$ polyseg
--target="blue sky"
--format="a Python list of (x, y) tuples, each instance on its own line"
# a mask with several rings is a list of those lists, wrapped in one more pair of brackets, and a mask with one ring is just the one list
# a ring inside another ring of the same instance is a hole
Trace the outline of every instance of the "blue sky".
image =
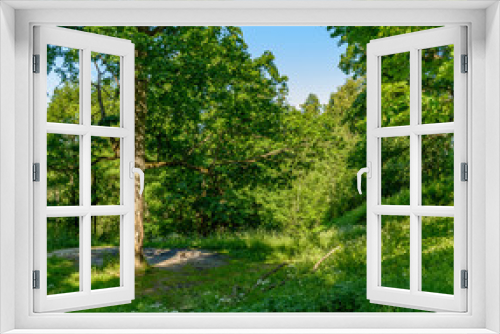
[(347, 76), (337, 68), (341, 53), (345, 50), (345, 47), (339, 48), (336, 40), (330, 38), (330, 34), (325, 27), (313, 26), (264, 26), (260, 27), (254, 26), (242, 27), (244, 38), (253, 57), (261, 55), (264, 51), (269, 50), (275, 55), (275, 61), (281, 74), (288, 76), (289, 98), (289, 104), (297, 106), (303, 103), (309, 93), (315, 93), (322, 103), (327, 103), (331, 92), (336, 91), (337, 87), (343, 84)]

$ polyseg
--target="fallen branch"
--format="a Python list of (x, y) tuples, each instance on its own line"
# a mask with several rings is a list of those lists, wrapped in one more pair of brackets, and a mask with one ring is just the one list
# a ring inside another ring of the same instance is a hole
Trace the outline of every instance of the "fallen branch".
[(321, 263), (337, 251), (341, 249), (341, 246), (338, 246), (331, 250), (318, 261), (314, 266), (312, 271), (314, 272), (317, 271)]
[(258, 279), (261, 281), (265, 280), (267, 278), (278, 271), (285, 266), (289, 264), (286, 262), (284, 262), (269, 272), (263, 275)]
[(263, 292), (266, 292), (271, 290), (275, 288), (283, 285), (288, 281), (291, 279), (285, 279), (280, 282), (275, 284), (270, 285), (269, 287), (263, 290)]
[(261, 282), (272, 275), (279, 271), (282, 268), (288, 264), (287, 262), (283, 262), (272, 270), (268, 272), (261, 276), (253, 286), (248, 290), (247, 295), (251, 293), (255, 288), (257, 288), (260, 283)]

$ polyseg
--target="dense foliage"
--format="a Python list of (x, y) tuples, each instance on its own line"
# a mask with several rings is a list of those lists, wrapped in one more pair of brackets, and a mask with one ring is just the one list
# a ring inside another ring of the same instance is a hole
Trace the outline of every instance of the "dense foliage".
[[(137, 82), (146, 75), (147, 87), (136, 86), (147, 98), (135, 104), (147, 103), (147, 113), (136, 140), (143, 141), (144, 152), (146, 173), (146, 211), (144, 227), (147, 239), (174, 232), (207, 234), (219, 230), (237, 230), (251, 227), (308, 229), (319, 226), (325, 217), (337, 214), (346, 209), (341, 192), (348, 194), (353, 171), (344, 169), (347, 154), (359, 139), (339, 122), (360, 90), (360, 82), (351, 80), (333, 96), (330, 105), (322, 106), (313, 93), (299, 110), (286, 104), (286, 77), (280, 75), (269, 52), (252, 59), (238, 27), (122, 27), (85, 27), (81, 30), (130, 39), (136, 44)], [(98, 55), (93, 62), (92, 116), (93, 124), (107, 126), (119, 123), (115, 96), (119, 93), (119, 59), (108, 55)], [(60, 74), (61, 84), (55, 89), (49, 105), (49, 115), (59, 115), (59, 122), (67, 122), (78, 114), (78, 74), (77, 57), (74, 50), (55, 47), (50, 49), (51, 61), (48, 70)], [(119, 193), (117, 188), (118, 180), (112, 171), (119, 158), (119, 144), (112, 138), (93, 138), (93, 204), (117, 204)], [(71, 186), (61, 178), (56, 191), (65, 191)], [(76, 182), (72, 192), (78, 195)], [(61, 108), (68, 103), (74, 108)], [(54, 145), (54, 155), (60, 152)]]
[[(356, 193), (356, 171), (366, 164), (366, 45), (370, 40), (431, 28), (427, 27), (328, 27), (334, 40), (347, 48), (338, 65), (350, 78), (330, 96), (329, 102), (323, 105), (312, 92), (299, 108), (287, 104), (287, 79), (276, 66), (271, 51), (256, 57), (250, 55), (241, 30), (236, 27), (76, 27), (80, 30), (132, 40), (136, 48), (136, 165), (146, 170), (146, 186), (143, 198), (136, 197), (136, 253), (142, 253), (142, 246), (178, 246), (180, 239), (183, 246), (211, 248), (229, 252), (251, 266), (258, 266), (257, 260), (302, 261), (300, 269), (310, 287), (336, 287), (325, 294), (317, 291), (318, 296), (295, 297), (294, 303), (282, 299), (300, 286), (285, 287), (281, 295), (256, 302), (213, 306), (211, 295), (206, 298), (206, 305), (192, 306), (193, 311), (366, 311), (395, 310), (371, 307), (364, 297), (365, 210), (363, 197)], [(453, 122), (453, 46), (443, 46), (422, 51), (422, 123)], [(453, 134), (422, 136), (422, 204), (427, 205), (453, 205)], [(67, 135), (48, 135), (48, 205), (79, 205), (79, 184), (78, 176), (79, 137)], [(78, 52), (55, 46), (48, 49), (49, 63), (48, 72), (60, 79), (49, 96), (48, 122), (79, 123)], [(119, 126), (120, 62), (116, 56), (92, 53), (92, 125)], [(409, 125), (409, 54), (396, 54), (382, 57), (382, 126)], [(92, 205), (119, 204), (119, 175), (120, 141), (113, 138), (93, 137), (92, 142)], [(409, 137), (382, 139), (382, 204), (409, 204)], [(445, 265), (436, 271), (429, 268), (453, 252), (449, 237), (453, 235), (453, 222), (439, 220), (427, 233), (429, 250), (428, 275), (442, 274), (450, 268)], [(395, 219), (390, 232), (383, 232), (389, 246), (384, 256), (388, 271), (407, 265), (407, 230)], [(49, 250), (78, 246), (78, 219), (54, 219), (50, 229)], [(334, 262), (339, 269), (319, 271), (320, 278), (307, 272), (315, 261), (335, 245), (344, 242), (343, 248)], [(116, 245), (116, 228), (104, 217), (93, 219), (93, 232), (98, 244)], [(268, 241), (286, 239), (286, 246), (260, 244), (257, 250), (240, 236), (250, 232), (270, 236)], [(386, 283), (400, 287), (406, 284), (405, 277), (389, 273)], [(135, 306), (123, 310), (144, 310), (138, 301)], [(449, 292), (452, 280), (439, 287)], [(297, 298), (303, 298), (306, 306), (297, 305)], [(275, 256), (286, 248), (286, 256)], [(262, 258), (247, 259), (260, 253)]]

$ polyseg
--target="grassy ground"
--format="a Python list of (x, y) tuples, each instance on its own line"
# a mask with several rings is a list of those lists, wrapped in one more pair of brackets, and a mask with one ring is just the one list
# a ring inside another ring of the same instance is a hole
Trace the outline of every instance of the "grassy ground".
[[(175, 235), (148, 243), (145, 247), (168, 248), (208, 249), (227, 255), (227, 265), (202, 270), (188, 265), (177, 271), (154, 268), (136, 271), (136, 298), (131, 304), (88, 310), (92, 312), (385, 312), (405, 312), (413, 310), (371, 304), (366, 298), (366, 246), (365, 207), (359, 207), (320, 231), (289, 234), (260, 231), (215, 235), (207, 237), (186, 237)], [(448, 267), (443, 259), (453, 257), (452, 226), (449, 220), (434, 218), (423, 236), (423, 263), (428, 264), (424, 274), (423, 286), (428, 291), (453, 293), (452, 266)], [(382, 281), (385, 286), (407, 288), (409, 284), (409, 224), (402, 217), (383, 217)], [(74, 275), (75, 269), (73, 262), (54, 257), (48, 262), (58, 266), (56, 275), (49, 276), (49, 285), (56, 280), (60, 283), (52, 285), (70, 289), (78, 286), (78, 275)], [(115, 286), (120, 268), (112, 261), (108, 261), (101, 267), (94, 267), (93, 271), (100, 287)], [(313, 270), (314, 265), (333, 248), (334, 253), (320, 264), (317, 270)]]

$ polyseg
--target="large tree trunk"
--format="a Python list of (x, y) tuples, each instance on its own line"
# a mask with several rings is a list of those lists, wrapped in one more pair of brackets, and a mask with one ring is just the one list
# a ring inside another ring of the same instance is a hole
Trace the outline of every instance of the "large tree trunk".
[[(135, 166), (145, 171), (145, 139), (147, 107), (147, 83), (146, 79), (136, 77), (135, 92)], [(140, 197), (139, 192), (140, 186), (138, 176), (136, 176), (135, 189), (135, 267), (142, 267), (146, 265), (145, 258), (143, 252), (144, 226), (145, 205), (144, 194)], [(142, 56), (138, 50), (136, 50), (136, 59)], [(135, 73), (140, 73), (140, 70)]]

